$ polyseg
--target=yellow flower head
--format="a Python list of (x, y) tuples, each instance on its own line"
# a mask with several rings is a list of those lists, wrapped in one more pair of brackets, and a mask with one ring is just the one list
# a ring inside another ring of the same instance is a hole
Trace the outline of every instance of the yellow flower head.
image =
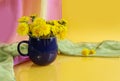
[(59, 28), (56, 26), (51, 26), (51, 33), (52, 31), (53, 35), (57, 35), (59, 31)]
[(19, 25), (18, 23), (18, 27), (17, 30), (18, 34), (23, 36), (28, 34), (29, 33), (29, 29), (28, 24), (24, 23), (20, 23)]
[(38, 37), (42, 36), (46, 36), (46, 35), (50, 34), (50, 29), (49, 25), (45, 24), (41, 25), (42, 26), (39, 25), (35, 27), (33, 27), (32, 32), (33, 36)]
[(62, 25), (60, 25), (59, 28), (59, 32), (64, 32), (62, 31), (67, 32), (67, 27)]
[(58, 27), (60, 28), (59, 29), (58, 38), (63, 39), (65, 38), (67, 31), (67, 27), (62, 25)]
[(57, 22), (59, 21), (54, 20), (52, 21), (54, 25), (55, 26), (59, 26), (61, 25)]
[(44, 19), (40, 18), (35, 18), (33, 22), (33, 24), (37, 25), (41, 25), (46, 24), (46, 21)]
[(58, 34), (57, 35), (58, 38), (60, 39), (64, 39), (66, 35), (66, 32), (64, 31)]
[(93, 49), (91, 49), (90, 52), (90, 54), (95, 54), (97, 52)]
[(17, 21), (22, 22), (29, 22), (30, 18), (31, 17), (24, 16), (18, 19), (20, 20)]
[(90, 50), (86, 48), (84, 48), (81, 53), (82, 53), (83, 56), (88, 56), (90, 54)]
[(46, 24), (45, 24), (43, 25), (42, 25), (40, 29), (41, 33), (41, 35), (47, 36), (46, 35), (50, 34), (50, 26)]
[(33, 27), (31, 31), (32, 32), (32, 36), (35, 37), (40, 37), (40, 26), (35, 26), (37, 27)]

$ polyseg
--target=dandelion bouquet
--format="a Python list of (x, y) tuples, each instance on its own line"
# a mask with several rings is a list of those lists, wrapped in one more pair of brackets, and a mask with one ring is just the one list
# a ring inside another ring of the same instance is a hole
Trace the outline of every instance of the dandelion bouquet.
[[(29, 56), (32, 61), (36, 64), (41, 65), (46, 65), (52, 63), (55, 59), (57, 55), (58, 51), (58, 47), (56, 39), (57, 38), (63, 39), (66, 33), (67, 29), (66, 25), (66, 21), (62, 19), (60, 20), (53, 20), (47, 21), (44, 19), (37, 16), (24, 16), (20, 18), (19, 17), (19, 21), (17, 30), (18, 34), (23, 36), (27, 35), (29, 36), (29, 40), (27, 41), (22, 41), (18, 43), (17, 49), (20, 55), (25, 56)], [(27, 54), (23, 54), (20, 50), (21, 50), (20, 48), (21, 44), (22, 44), (24, 43), (28, 44), (28, 52)]]
[(62, 39), (65, 37), (67, 29), (66, 25), (66, 21), (64, 19), (58, 20), (51, 20), (47, 21), (42, 18), (41, 18), (37, 16), (24, 16), (20, 18), (19, 17), (18, 23), (19, 21), (17, 31), (19, 35), (23, 36), (27, 35), (31, 37), (38, 38), (44, 38), (46, 39), (52, 37), (56, 37)]

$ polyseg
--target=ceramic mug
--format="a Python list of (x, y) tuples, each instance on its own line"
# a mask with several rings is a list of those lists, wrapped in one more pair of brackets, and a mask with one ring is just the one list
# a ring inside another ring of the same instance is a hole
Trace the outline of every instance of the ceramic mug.
[[(22, 41), (18, 43), (17, 49), (20, 55), (25, 56), (29, 56), (29, 57), (33, 62), (34, 63), (40, 65), (47, 65), (53, 62), (57, 56), (58, 49), (57, 42), (55, 37), (47, 38), (48, 39), (43, 39), (37, 38), (29, 37), (29, 41)], [(23, 54), (20, 49), (20, 45), (23, 43), (27, 43), (28, 45), (28, 54)]]

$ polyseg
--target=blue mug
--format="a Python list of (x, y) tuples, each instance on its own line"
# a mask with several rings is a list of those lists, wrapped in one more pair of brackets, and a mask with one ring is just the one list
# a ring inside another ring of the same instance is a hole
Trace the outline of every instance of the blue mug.
[[(18, 43), (17, 49), (20, 55), (25, 56), (29, 56), (29, 57), (33, 63), (37, 64), (38, 65), (47, 65), (51, 63), (56, 59), (58, 51), (58, 47), (56, 38), (55, 37), (47, 38), (48, 39), (37, 38), (29, 37), (29, 41), (22, 41)], [(27, 43), (28, 45), (28, 54), (23, 54), (20, 49), (20, 45), (23, 43)]]

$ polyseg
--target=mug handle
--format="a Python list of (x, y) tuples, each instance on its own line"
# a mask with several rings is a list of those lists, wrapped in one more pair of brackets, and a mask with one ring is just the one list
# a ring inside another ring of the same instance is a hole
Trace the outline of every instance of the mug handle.
[(20, 46), (23, 42), (24, 43), (28, 44), (28, 41), (22, 41), (18, 43), (17, 49), (20, 55), (24, 56), (28, 56), (28, 54), (23, 54), (20, 50)]

